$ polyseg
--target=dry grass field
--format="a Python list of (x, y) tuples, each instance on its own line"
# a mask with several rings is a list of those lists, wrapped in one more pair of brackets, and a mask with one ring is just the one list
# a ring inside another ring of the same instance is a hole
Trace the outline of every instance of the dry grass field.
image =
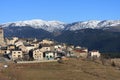
[[(116, 68), (109, 66), (105, 66), (99, 63), (94, 62), (90, 61), (83, 60), (79, 59), (71, 59), (69, 60), (62, 62), (64, 63), (52, 62), (44, 63), (28, 64), (9, 64), (9, 67), (0, 72), (0, 80), (120, 80), (120, 70), (117, 70)], [(2, 76), (4, 77), (1, 77)]]

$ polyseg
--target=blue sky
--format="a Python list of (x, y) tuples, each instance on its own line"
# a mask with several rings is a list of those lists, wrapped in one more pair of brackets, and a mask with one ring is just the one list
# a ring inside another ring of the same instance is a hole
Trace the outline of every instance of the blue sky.
[(35, 19), (52, 20), (57, 20), (62, 21), (67, 23), (79, 21), (92, 20), (119, 20), (120, 18), (120, 0), (0, 0), (0, 23), (12, 22), (16, 21), (27, 20)]

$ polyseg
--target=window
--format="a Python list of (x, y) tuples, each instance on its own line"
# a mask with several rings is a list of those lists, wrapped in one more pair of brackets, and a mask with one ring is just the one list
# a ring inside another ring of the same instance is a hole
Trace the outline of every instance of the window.
[(22, 52), (17, 52), (20, 53)]
[(18, 58), (22, 57), (20, 56), (22, 55), (18, 55)]

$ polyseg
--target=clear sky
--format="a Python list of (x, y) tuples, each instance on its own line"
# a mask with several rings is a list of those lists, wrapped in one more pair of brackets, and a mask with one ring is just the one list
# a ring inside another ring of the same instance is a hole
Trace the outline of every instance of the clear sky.
[(57, 20), (62, 21), (67, 23), (79, 21), (92, 20), (119, 20), (120, 18), (120, 0), (0, 0), (0, 23), (11, 22), (25, 20), (37, 19), (50, 20)]

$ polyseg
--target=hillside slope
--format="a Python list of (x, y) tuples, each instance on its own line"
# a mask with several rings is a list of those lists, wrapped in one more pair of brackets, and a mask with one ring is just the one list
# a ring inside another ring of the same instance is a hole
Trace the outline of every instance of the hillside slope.
[(9, 66), (9, 68), (4, 71), (4, 75), (5, 74), (10, 77), (11, 77), (11, 80), (15, 79), (18, 80), (119, 80), (120, 78), (119, 73), (120, 75), (120, 71), (115, 69), (114, 67), (109, 66), (105, 66), (99, 63), (94, 62), (90, 61), (87, 61), (79, 59), (71, 59), (67, 61), (63, 61), (65, 62), (61, 64), (56, 62), (46, 63), (30, 64), (13, 64)]

